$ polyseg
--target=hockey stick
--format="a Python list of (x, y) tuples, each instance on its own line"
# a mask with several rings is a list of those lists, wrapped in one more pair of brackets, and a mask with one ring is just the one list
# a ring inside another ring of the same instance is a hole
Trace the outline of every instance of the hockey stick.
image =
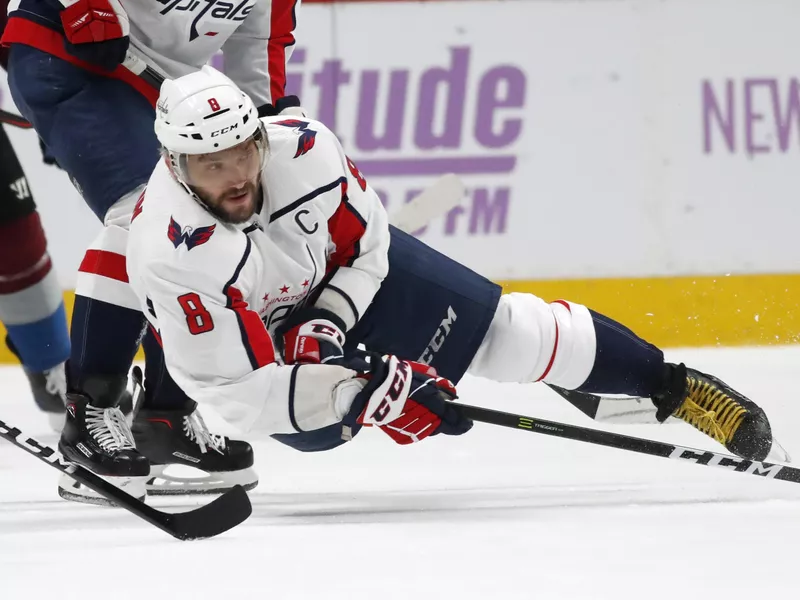
[(142, 79), (149, 85), (158, 91), (165, 79), (163, 75), (147, 64), (143, 59), (128, 51), (122, 65), (134, 74), (138, 76)]
[(731, 455), (719, 453), (609, 432), (555, 422), (458, 403), (451, 404), (462, 415), (475, 421), (594, 444), (706, 466), (713, 466), (767, 478), (800, 483), (800, 469), (786, 465), (748, 460)]
[(23, 129), (32, 129), (32, 124), (21, 116), (12, 112), (0, 109), (0, 123), (11, 125)]
[(253, 510), (247, 494), (243, 488), (237, 485), (227, 492), (213, 501), (196, 509), (181, 513), (166, 513), (149, 506), (91, 472), (77, 465), (64, 461), (56, 451), (32, 438), (22, 439), (22, 432), (17, 428), (0, 421), (0, 436), (31, 454), (50, 466), (68, 475), (85, 486), (104, 496), (114, 503), (176, 538), (182, 540), (194, 540), (212, 537), (227, 531), (246, 520)]
[(390, 223), (399, 229), (410, 234), (423, 228), (433, 219), (447, 212), (459, 204), (465, 193), (464, 185), (455, 174), (445, 174), (415, 197), (389, 216)]

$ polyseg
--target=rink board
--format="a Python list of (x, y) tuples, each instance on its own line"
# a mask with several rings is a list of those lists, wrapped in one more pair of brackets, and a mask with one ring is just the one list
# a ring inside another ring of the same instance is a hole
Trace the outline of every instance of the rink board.
[[(300, 96), (306, 109), (332, 129), (391, 212), (446, 171), (458, 173), (468, 190), (463, 204), (418, 233), (423, 241), (514, 291), (530, 291), (547, 299), (564, 298), (581, 302), (622, 321), (649, 340), (667, 347), (791, 343), (800, 337), (800, 251), (797, 243), (798, 153), (800, 149), (800, 82), (795, 68), (800, 42), (795, 30), (800, 4), (779, 0), (506, 1), (305, 4), (298, 13), (297, 43), (288, 70), (287, 87)], [(44, 166), (34, 132), (5, 127), (20, 156), (42, 216), (55, 269), (65, 290), (74, 289), (76, 268), (99, 226), (63, 172)], [(15, 109), (3, 84), (0, 99), (3, 109)]]
[[(580, 280), (500, 281), (505, 293), (518, 292), (533, 293), (547, 300), (566, 299), (581, 303), (621, 321), (647, 340), (663, 347), (696, 347), (791, 344), (800, 341), (800, 274), (777, 275), (707, 276)], [(3, 344), (0, 348), (0, 362), (17, 362)], [(71, 316), (74, 294), (67, 291), (64, 295), (67, 314)]]

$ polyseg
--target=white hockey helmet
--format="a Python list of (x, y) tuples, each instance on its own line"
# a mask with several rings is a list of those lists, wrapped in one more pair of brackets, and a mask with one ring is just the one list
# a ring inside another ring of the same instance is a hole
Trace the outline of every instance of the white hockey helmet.
[(156, 110), (155, 133), (169, 159), (175, 174), (184, 185), (189, 184), (185, 155), (207, 154), (230, 149), (254, 136), (262, 154), (262, 166), (266, 156), (266, 136), (256, 108), (249, 96), (241, 90), (224, 74), (210, 66), (206, 65), (200, 70), (173, 80), (165, 80), (161, 88)]
[(157, 106), (155, 133), (162, 146), (170, 152), (190, 154), (204, 154), (226, 149), (237, 145), (255, 133), (259, 126), (257, 110), (251, 99), (226, 76), (207, 64), (201, 70), (173, 80), (165, 80), (161, 88)]

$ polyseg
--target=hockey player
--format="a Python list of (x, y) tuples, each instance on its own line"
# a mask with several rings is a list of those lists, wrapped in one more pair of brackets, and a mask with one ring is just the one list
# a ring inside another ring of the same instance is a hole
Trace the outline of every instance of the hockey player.
[[(64, 422), (64, 400), (66, 392), (64, 365), (70, 350), (69, 339), (61, 287), (47, 250), (47, 242), (29, 185), (13, 147), (4, 129), (0, 128), (0, 318), (7, 330), (6, 344), (21, 361), (37, 406), (46, 413), (53, 428), (59, 432)], [(7, 70), (8, 56), (6, 49), (0, 48), (0, 66)], [(0, 36), (7, 20), (4, 2), (0, 14)]]
[[(762, 459), (773, 441), (767, 417), (759, 407), (717, 379), (681, 365), (665, 363), (662, 352), (615, 321), (570, 301), (546, 302), (530, 294), (500, 295), (500, 287), (390, 226), (380, 202), (333, 134), (320, 123), (309, 119), (259, 118), (252, 100), (223, 75), (206, 66), (202, 71), (163, 83), (155, 127), (163, 155), (134, 211), (128, 244), (128, 276), (160, 345), (169, 371), (146, 384), (155, 394), (164, 386), (177, 386), (186, 393), (186, 403), (210, 403), (241, 430), (266, 433), (302, 451), (328, 450), (352, 439), (363, 425), (378, 427), (402, 445), (437, 434), (461, 435), (472, 426), (450, 407), (455, 382), (466, 372), (500, 381), (525, 382), (545, 381), (569, 389), (652, 397), (662, 421), (674, 414), (743, 457)], [(134, 437), (149, 445), (175, 421), (164, 413), (143, 413), (133, 422)], [(123, 464), (130, 458), (118, 452), (97, 453), (90, 461)], [(79, 409), (69, 415), (78, 441), (87, 437)], [(353, 352), (360, 343), (370, 352), (366, 359)]]
[[(197, 70), (221, 49), (224, 54), (226, 73), (268, 112), (297, 109), (298, 99), (284, 97), (285, 67), (294, 43), (295, 0), (244, 0), (240, 2), (176, 0), (11, 0), (8, 24), (2, 42), (10, 47), (9, 85), (17, 107), (34, 126), (61, 167), (66, 170), (85, 200), (105, 226), (84, 257), (78, 277), (71, 331), (72, 351), (67, 367), (69, 389), (77, 395), (71, 405), (80, 405), (90, 421), (93, 444), (108, 450), (123, 450), (132, 444), (115, 408), (126, 385), (128, 372), (139, 343), (144, 321), (137, 299), (129, 289), (125, 266), (125, 251), (130, 214), (159, 157), (159, 144), (153, 132), (154, 107), (158, 91), (147, 71), (141, 77), (124, 66), (143, 62), (158, 73), (175, 77)], [(188, 414), (170, 431), (187, 443), (186, 456), (207, 456), (205, 440), (212, 438), (196, 415)], [(158, 397), (147, 393), (144, 406), (170, 408), (172, 400), (167, 393)], [(220, 453), (215, 469), (238, 468), (242, 464)], [(137, 455), (127, 467), (133, 472), (148, 470), (147, 460)], [(68, 441), (62, 449), (77, 462), (87, 458)]]

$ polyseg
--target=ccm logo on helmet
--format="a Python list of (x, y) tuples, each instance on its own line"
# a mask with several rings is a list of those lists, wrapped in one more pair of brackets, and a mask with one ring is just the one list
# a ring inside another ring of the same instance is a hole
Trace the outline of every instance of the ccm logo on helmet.
[(232, 130), (238, 128), (238, 123), (236, 123), (232, 125), (212, 132), (210, 135), (211, 138), (227, 133)]

